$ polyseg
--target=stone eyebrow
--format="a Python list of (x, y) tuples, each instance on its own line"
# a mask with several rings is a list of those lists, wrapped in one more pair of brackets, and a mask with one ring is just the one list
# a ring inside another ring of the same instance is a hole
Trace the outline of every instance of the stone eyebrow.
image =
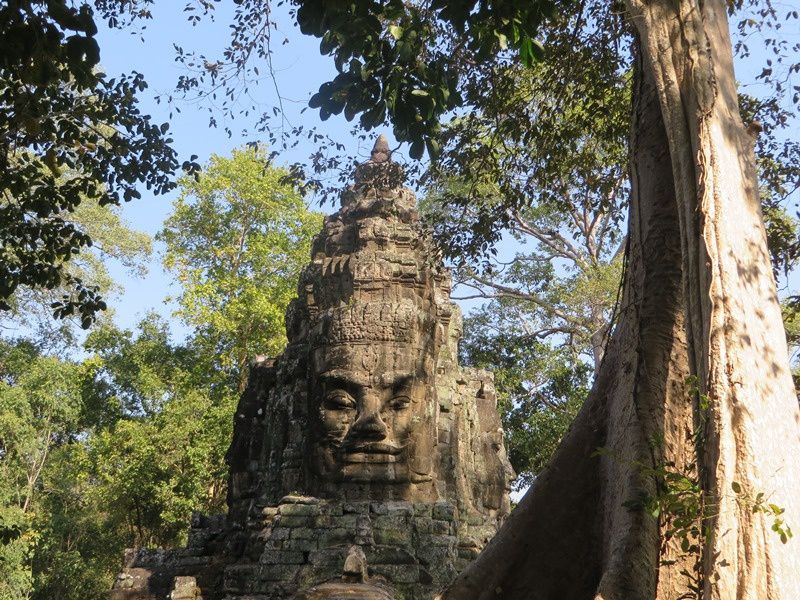
[(395, 372), (388, 372), (380, 375), (380, 382), (385, 387), (410, 384), (415, 377), (413, 373), (402, 371), (397, 371)]
[[(320, 377), (326, 381), (338, 382), (353, 386), (364, 387), (371, 385), (370, 377), (349, 371), (336, 369), (321, 374)], [(382, 373), (379, 377), (380, 385), (386, 387), (409, 384), (414, 378), (414, 374), (409, 372), (401, 371)]]
[(369, 378), (364, 376), (353, 373), (349, 371), (334, 369), (321, 374), (321, 376), (324, 380), (343, 383), (350, 385), (363, 387), (369, 385)]

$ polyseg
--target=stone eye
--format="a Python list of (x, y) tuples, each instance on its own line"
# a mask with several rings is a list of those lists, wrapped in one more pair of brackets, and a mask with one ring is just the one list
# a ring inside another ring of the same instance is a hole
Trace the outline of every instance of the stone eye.
[(390, 407), (396, 410), (401, 410), (407, 408), (410, 403), (410, 399), (406, 396), (395, 396), (390, 403)]
[(356, 405), (355, 400), (347, 392), (340, 390), (336, 390), (327, 394), (325, 401), (325, 407), (330, 409), (337, 410), (355, 409)]

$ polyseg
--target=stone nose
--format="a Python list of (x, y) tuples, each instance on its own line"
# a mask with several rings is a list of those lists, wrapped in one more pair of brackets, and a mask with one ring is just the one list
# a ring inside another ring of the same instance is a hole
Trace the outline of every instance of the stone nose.
[(351, 434), (355, 436), (367, 438), (373, 440), (382, 440), (386, 438), (388, 434), (388, 429), (380, 415), (380, 400), (368, 394), (364, 399), (359, 409), (356, 420), (351, 428)]

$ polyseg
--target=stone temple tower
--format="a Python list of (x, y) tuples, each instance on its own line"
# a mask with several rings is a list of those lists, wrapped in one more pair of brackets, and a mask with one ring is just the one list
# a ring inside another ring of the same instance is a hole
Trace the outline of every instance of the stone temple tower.
[(234, 417), (234, 435), (227, 457), (230, 470), (227, 514), (223, 520), (198, 517), (192, 525), (188, 549), (131, 552), (111, 594), (113, 599), (175, 598), (308, 599), (346, 597), (384, 599), (431, 599), (484, 547), (510, 510), (508, 492), (514, 475), (505, 454), (492, 377), (485, 371), (462, 368), (457, 364), (457, 344), (461, 334), (461, 313), (450, 300), (450, 277), (420, 225), (412, 191), (402, 187), (402, 168), (391, 160), (387, 140), (380, 136), (369, 160), (356, 169), (354, 184), (343, 192), (341, 210), (328, 217), (313, 245), (311, 262), (301, 274), (297, 298), (288, 308), (286, 320), (288, 347), (278, 359), (256, 361)]

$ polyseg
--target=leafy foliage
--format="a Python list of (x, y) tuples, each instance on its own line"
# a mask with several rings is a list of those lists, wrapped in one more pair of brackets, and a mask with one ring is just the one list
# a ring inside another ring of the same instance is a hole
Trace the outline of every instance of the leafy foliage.
[(171, 343), (164, 321), (149, 315), (135, 332), (122, 331), (104, 322), (86, 340), (86, 357), (77, 362), (44, 355), (28, 341), (2, 342), (0, 349), (0, 519), (6, 538), (0, 548), (0, 599), (21, 597), (78, 599), (106, 597), (125, 547), (147, 545), (170, 547), (185, 542), (185, 527), (193, 511), (220, 512), (224, 505), (227, 473), (223, 457), (229, 443), (236, 391), (222, 385), (196, 350)]
[[(513, 313), (509, 325), (524, 329), (533, 340), (559, 336), (578, 354), (587, 351), (598, 367), (619, 285), (623, 239), (620, 227), (626, 200), (628, 80), (613, 55), (595, 56), (587, 49), (584, 57), (575, 51), (569, 40), (554, 34), (549, 63), (528, 70), (512, 66), (494, 68), (490, 75), (476, 76), (467, 89), (476, 110), (447, 124), (441, 139), (446, 140), (439, 162), (432, 166), (423, 210), (446, 255), (455, 259), (460, 282), (469, 290), (461, 293), (503, 301), (496, 307)], [(512, 256), (493, 257), (504, 235), (519, 242)], [(548, 82), (563, 76), (570, 82), (559, 93), (548, 92)]]
[[(81, 251), (61, 266), (68, 279), (73, 278), (94, 282), (99, 294), (105, 298), (113, 298), (122, 288), (112, 280), (109, 270), (109, 264), (116, 264), (135, 277), (144, 276), (152, 248), (152, 241), (149, 235), (130, 228), (120, 214), (119, 206), (111, 205), (101, 206), (95, 201), (84, 200), (73, 212), (66, 212), (61, 215), (65, 222), (88, 234), (93, 241), (92, 246)], [(49, 350), (65, 349), (76, 343), (75, 330), (80, 324), (80, 318), (54, 319), (51, 305), (70, 292), (69, 284), (65, 281), (52, 289), (29, 287), (18, 287), (7, 301), (11, 309), (0, 313), (0, 327), (11, 330), (39, 331), (39, 339), (50, 344)]]
[(509, 458), (518, 476), (516, 487), (521, 488), (528, 486), (536, 475), (547, 463), (588, 393), (591, 368), (586, 362), (578, 360), (568, 349), (559, 348), (543, 343), (512, 325), (514, 309), (496, 301), (465, 321), (465, 333), (460, 349), (462, 361), (468, 365), (490, 369), (494, 372), (499, 406), (504, 427)]
[[(434, 230), (448, 257), (482, 258), (491, 254), (505, 230), (535, 243), (537, 237), (526, 231), (525, 223), (535, 225), (539, 239), (547, 236), (551, 230), (560, 231), (565, 241), (558, 241), (562, 251), (568, 240), (576, 240), (579, 247), (585, 243), (584, 258), (597, 262), (605, 258), (620, 235), (618, 230), (627, 197), (627, 144), (630, 99), (628, 59), (619, 50), (628, 44), (611, 15), (589, 2), (583, 12), (546, 30), (548, 61), (527, 68), (498, 59), (464, 72), (462, 87), (466, 112), (446, 123), (440, 138), (443, 151), (428, 173), (428, 182), (461, 225), (457, 228), (445, 227), (441, 219), (433, 220)], [(577, 254), (573, 251), (563, 258), (573, 262)], [(441, 185), (455, 179), (459, 185)], [(607, 27), (596, 30), (599, 21)], [(594, 26), (580, 25), (588, 21)]]
[(283, 182), (287, 172), (270, 166), (263, 149), (251, 148), (235, 151), (230, 159), (214, 156), (197, 179), (181, 179), (181, 192), (159, 238), (166, 242), (165, 267), (174, 273), (182, 287), (177, 314), (198, 332), (194, 343), (204, 346), (203, 354), (219, 357), (219, 369), (230, 374), (242, 387), (247, 363), (256, 354), (277, 355), (285, 345), (284, 316), (289, 302), (295, 295), (300, 269), (308, 262), (312, 238), (321, 229), (322, 215), (309, 211), (300, 194), (290, 185)]
[(0, 524), (4, 530), (11, 533), (0, 547), (0, 598), (18, 598), (28, 596), (33, 586), (30, 564), (42, 532), (35, 526), (36, 512), (42, 492), (42, 476), (55, 449), (66, 443), (79, 428), (81, 419), (82, 384), (88, 374), (81, 366), (41, 355), (32, 343), (24, 341), (12, 342), (0, 341)]
[(435, 138), (442, 115), (461, 105), (463, 101), (458, 87), (460, 71), (465, 64), (481, 63), (498, 53), (513, 49), (523, 64), (530, 65), (544, 57), (543, 45), (536, 38), (539, 28), (564, 6), (552, 0), (540, 0), (522, 3), (508, 2), (491, 5), (470, 0), (453, 2), (435, 1), (418, 5), (399, 1), (341, 4), (314, 0), (298, 2), (297, 21), (303, 33), (321, 38), (320, 53), (332, 55), (339, 74), (331, 81), (324, 83), (308, 105), (319, 109), (321, 119), (343, 112), (349, 121), (359, 114), (362, 127), (369, 129), (382, 124), (388, 118), (393, 124), (397, 140), (410, 142), (411, 158), (421, 158), (426, 147), (432, 156), (438, 155), (438, 143)]
[(223, 457), (229, 442), (236, 396), (230, 389), (215, 389), (212, 378), (202, 371), (209, 361), (198, 360), (194, 350), (170, 343), (165, 322), (151, 316), (141, 323), (138, 336), (106, 326), (90, 336), (90, 346), (103, 358), (97, 380), (109, 382), (112, 394), (107, 398), (115, 405), (126, 407), (123, 417), (89, 438), (83, 450), (91, 467), (97, 506), (106, 507), (106, 526), (123, 533), (128, 546), (174, 546), (184, 541), (185, 527), (193, 510), (219, 512), (224, 505), (226, 474)]
[[(20, 287), (52, 289), (63, 286), (67, 293), (53, 304), (57, 317), (79, 314), (83, 326), (88, 328), (98, 310), (106, 308), (96, 283), (69, 272), (64, 264), (93, 242), (89, 233), (65, 217), (87, 199), (105, 206), (140, 197), (139, 184), (162, 194), (176, 185), (170, 176), (180, 166), (166, 136), (168, 124), (156, 125), (138, 109), (136, 95), (147, 87), (141, 74), (136, 73), (109, 80), (97, 68), (100, 56), (95, 36), (97, 32), (92, 10), (88, 2), (70, 3), (63, 0), (14, 0), (0, 8), (0, 151), (0, 309), (9, 309), (8, 299)], [(196, 165), (185, 161), (184, 168), (193, 169)]]

